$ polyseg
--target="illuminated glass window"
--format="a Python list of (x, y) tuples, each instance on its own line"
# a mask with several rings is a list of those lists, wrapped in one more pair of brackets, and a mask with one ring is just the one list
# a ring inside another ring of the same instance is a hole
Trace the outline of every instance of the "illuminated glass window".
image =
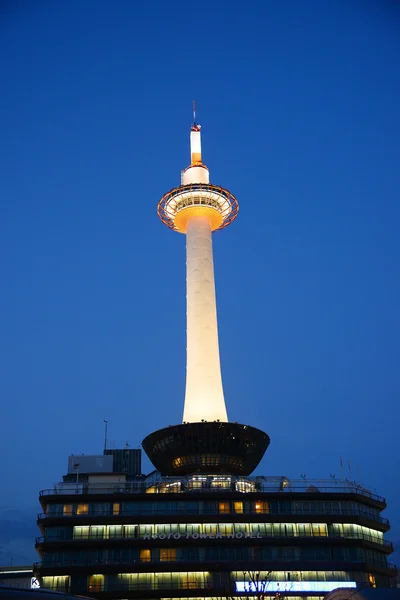
[(88, 514), (89, 510), (89, 508), (88, 504), (78, 504), (76, 512), (76, 514), (80, 515), (84, 514)]
[(264, 501), (256, 501), (254, 504), (254, 512), (257, 513), (264, 513), (264, 514), (269, 512), (269, 506), (268, 502)]
[(229, 502), (219, 502), (219, 513), (230, 513), (230, 509)]
[(90, 529), (90, 537), (93, 538), (104, 538), (105, 536), (105, 530), (104, 526), (91, 526)]
[[(138, 535), (141, 537), (147, 534), (152, 534), (152, 525), (141, 525), (137, 527), (138, 531)], [(163, 533), (162, 531), (158, 531), (158, 533)], [(132, 536), (130, 537), (133, 537), (133, 533)]]
[(168, 561), (166, 562), (172, 561), (176, 561), (176, 549), (174, 548), (168, 548), (166, 549), (160, 549), (160, 561)]
[(299, 536), (311, 536), (311, 524), (309, 523), (298, 523), (298, 532)]
[(321, 524), (313, 523), (312, 526), (312, 531), (314, 536), (327, 536), (327, 524)]
[(63, 506), (63, 515), (72, 515), (72, 508), (73, 510), (72, 504), (66, 504), (64, 505)]
[(219, 530), (222, 534), (223, 535), (228, 535), (234, 533), (234, 527), (233, 523), (227, 523), (225, 524), (219, 524)]
[(150, 549), (140, 549), (140, 562), (150, 562), (151, 560), (151, 554)]
[(234, 507), (234, 512), (237, 513), (243, 513), (243, 502), (235, 502), (233, 503)]
[(122, 537), (122, 525), (115, 525), (117, 526), (110, 525), (108, 528), (108, 534), (110, 538), (115, 538)]
[(231, 478), (229, 477), (214, 477), (211, 483), (211, 487), (214, 488), (230, 488), (231, 484)]
[(124, 538), (125, 537), (134, 537), (136, 536), (137, 526), (135, 525), (125, 525), (123, 531)]
[(120, 513), (120, 504), (118, 503), (113, 503), (113, 515), (119, 515)]
[(70, 576), (44, 576), (43, 579), (43, 587), (58, 591), (68, 592), (70, 584)]
[(78, 526), (77, 526), (73, 528), (73, 538), (76, 539), (89, 539), (90, 531), (90, 530), (89, 526), (82, 527)]
[(104, 575), (100, 574), (94, 574), (89, 576), (88, 587), (89, 591), (93, 592), (97, 592), (102, 591), (102, 590), (104, 586)]
[(374, 575), (370, 574), (369, 573), (368, 579), (369, 577), (369, 581), (371, 585), (371, 586), (375, 588), (376, 586), (376, 581)]
[(203, 532), (207, 534), (216, 534), (218, 531), (218, 524), (203, 524)]

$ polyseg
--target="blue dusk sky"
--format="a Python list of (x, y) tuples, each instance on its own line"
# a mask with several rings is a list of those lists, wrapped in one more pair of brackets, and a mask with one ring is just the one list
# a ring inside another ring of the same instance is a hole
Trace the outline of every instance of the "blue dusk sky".
[[(180, 183), (180, 171), (188, 165), (192, 99), (196, 98), (202, 130), (203, 156), (213, 183), (227, 187), (237, 196), (241, 210), (234, 224), (213, 236), (222, 370), (229, 418), (263, 428), (272, 442), (256, 474), (340, 478), (339, 456), (343, 456), (346, 476), (355, 478), (387, 498), (392, 540), (400, 539), (399, 488), (399, 306), (400, 4), (389, 0), (178, 1), (92, 0), (2, 0), (0, 11), (0, 124), (1, 276), (0, 315), (1, 467), (3, 505), (36, 509), (38, 490), (50, 487), (66, 472), (68, 454), (102, 453), (105, 419), (109, 421), (109, 441), (117, 447), (138, 447), (148, 432), (182, 420), (185, 379), (185, 237), (166, 228), (157, 218), (156, 205), (163, 194)], [(146, 458), (143, 471), (152, 470)]]

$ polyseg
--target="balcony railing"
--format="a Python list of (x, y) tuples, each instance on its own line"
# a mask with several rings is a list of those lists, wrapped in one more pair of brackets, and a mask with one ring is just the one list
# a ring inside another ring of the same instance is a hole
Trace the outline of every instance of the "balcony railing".
[(240, 492), (244, 493), (253, 492), (274, 493), (278, 492), (287, 495), (293, 493), (355, 494), (372, 499), (381, 503), (385, 503), (385, 499), (357, 483), (348, 481), (322, 480), (292, 480), (285, 477), (253, 477), (245, 478), (233, 476), (209, 476), (165, 477), (157, 476), (151, 479), (108, 485), (97, 483), (84, 482), (70, 483), (63, 482), (54, 486), (54, 488), (42, 490), (39, 496), (60, 495), (67, 495), (98, 494), (102, 495), (119, 494), (139, 494), (150, 493), (177, 494), (203, 493)]
[[(133, 517), (154, 516), (193, 515), (212, 516), (229, 515), (234, 518), (239, 513), (225, 511), (221, 514), (216, 511), (207, 511), (194, 507), (187, 506), (181, 507), (178, 505), (175, 510), (170, 510), (163, 508), (158, 509), (158, 506), (134, 510), (121, 510), (119, 514), (113, 515), (112, 510), (90, 510), (89, 512), (78, 514), (73, 511), (66, 511), (61, 514), (41, 513), (37, 516), (39, 520), (50, 519), (56, 519), (72, 517), (85, 521), (87, 519), (93, 517)], [(389, 523), (388, 519), (372, 514), (367, 511), (358, 510), (341, 507), (335, 510), (320, 508), (299, 508), (293, 507), (293, 510), (282, 509), (261, 513), (255, 511), (244, 513), (246, 516), (253, 515), (257, 517), (268, 515), (274, 516), (278, 515), (293, 516), (332, 516), (336, 517), (347, 516), (355, 516), (387, 525)]]
[[(160, 559), (144, 560), (132, 560), (132, 558), (116, 560), (102, 559), (93, 560), (89, 558), (83, 559), (64, 561), (42, 561), (34, 563), (34, 570), (44, 568), (69, 568), (82, 566), (87, 567), (89, 566), (94, 567), (128, 565), (132, 566), (146, 563), (159, 564), (190, 564), (199, 565), (199, 559), (187, 559), (168, 561)], [(312, 563), (317, 568), (318, 564), (335, 563), (335, 565), (342, 564), (351, 564), (357, 571), (357, 565), (366, 564), (396, 572), (397, 568), (395, 564), (380, 560), (368, 559), (361, 557), (355, 560), (335, 559), (318, 559), (314, 558), (304, 559), (302, 562)], [(212, 563), (218, 560), (218, 563), (226, 563), (230, 564), (234, 563), (237, 570), (247, 569), (249, 565), (254, 559), (247, 559), (239, 560), (232, 558), (224, 558), (222, 557), (217, 559), (213, 558), (206, 559), (200, 564)], [(265, 560), (267, 559), (259, 558), (260, 562), (268, 562), (269, 567), (273, 567), (273, 563), (279, 564), (283, 562), (289, 563), (298, 561), (298, 558), (292, 557), (284, 557)]]

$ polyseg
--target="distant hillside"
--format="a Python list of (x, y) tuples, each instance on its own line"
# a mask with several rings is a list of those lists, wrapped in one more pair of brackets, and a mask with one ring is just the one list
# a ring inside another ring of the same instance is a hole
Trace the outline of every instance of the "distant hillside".
[(39, 559), (34, 547), (36, 537), (39, 537), (40, 533), (36, 523), (37, 513), (34, 509), (27, 511), (4, 507), (0, 508), (0, 566), (21, 565), (28, 565)]

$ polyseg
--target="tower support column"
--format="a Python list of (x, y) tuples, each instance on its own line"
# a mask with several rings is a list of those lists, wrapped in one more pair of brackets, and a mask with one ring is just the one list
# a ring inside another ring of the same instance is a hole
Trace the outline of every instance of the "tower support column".
[(191, 217), (187, 224), (186, 238), (187, 258), (187, 362), (186, 389), (183, 422), (215, 421), (228, 421), (223, 390), (220, 365), (216, 303), (211, 227), (208, 216), (199, 216)]

